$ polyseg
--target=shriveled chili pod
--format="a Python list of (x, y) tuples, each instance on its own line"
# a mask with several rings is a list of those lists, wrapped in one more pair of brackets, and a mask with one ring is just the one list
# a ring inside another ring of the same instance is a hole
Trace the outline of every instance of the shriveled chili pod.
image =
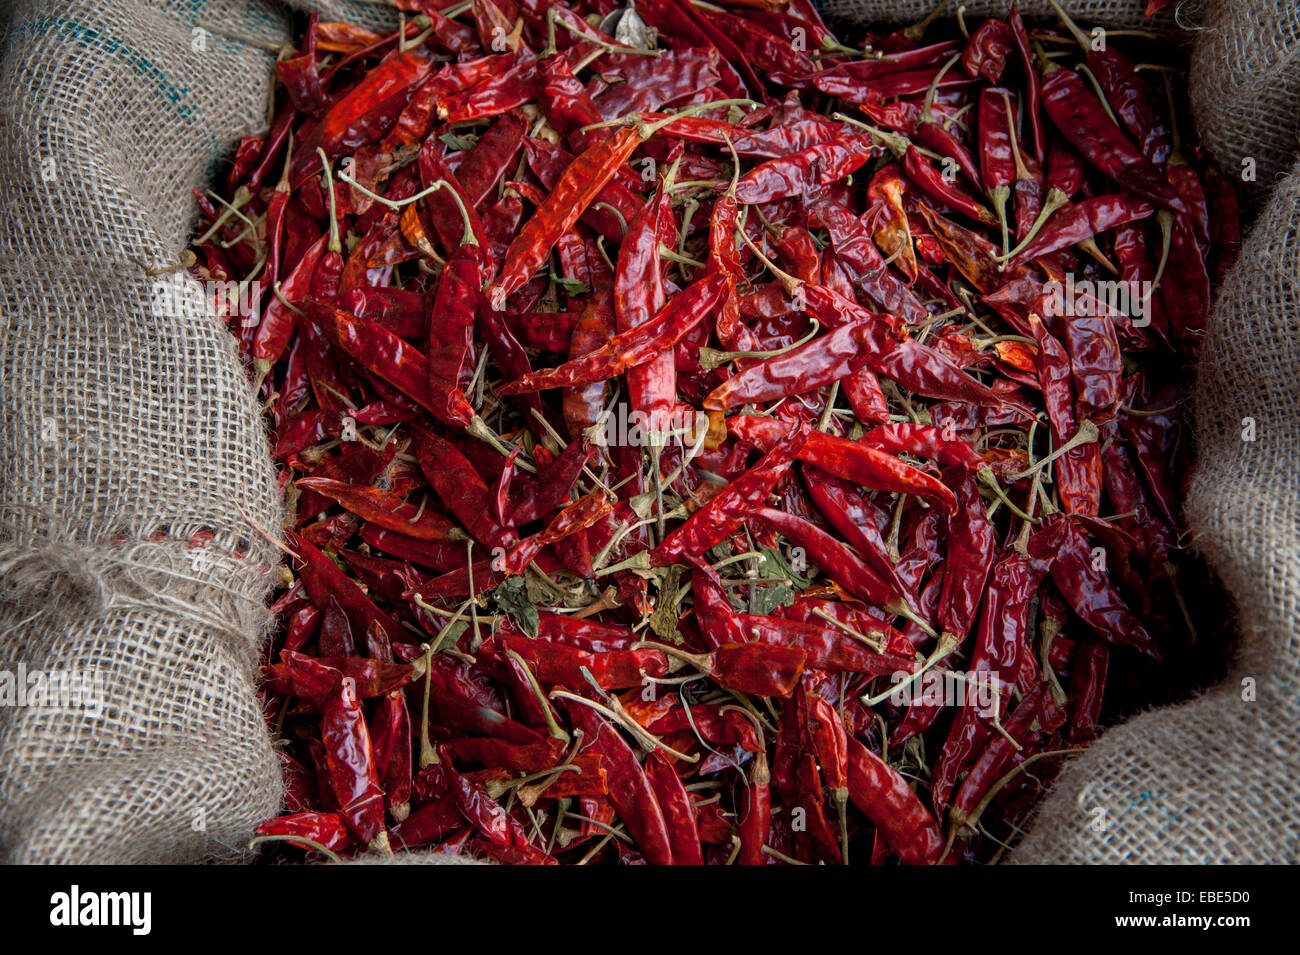
[(850, 737), (847, 742), (848, 778), (849, 796), (853, 803), (872, 820), (904, 864), (936, 864), (943, 853), (944, 840), (935, 821), (901, 776), (886, 763), (856, 740)]
[(646, 757), (645, 772), (664, 814), (669, 834), (674, 865), (704, 865), (700, 837), (690, 798), (671, 762), (660, 750), (654, 750)]

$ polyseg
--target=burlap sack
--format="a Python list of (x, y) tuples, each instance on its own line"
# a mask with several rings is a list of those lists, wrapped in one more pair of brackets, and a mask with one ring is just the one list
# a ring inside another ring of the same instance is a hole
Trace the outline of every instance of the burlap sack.
[(1246, 206), (1260, 206), (1291, 168), (1297, 145), (1297, 104), (1300, 100), (1300, 4), (1274, 0), (1238, 0), (1199, 5), (1184, 17), (1195, 30), (1189, 63), (1191, 103), (1200, 140), (1229, 176), (1236, 176)]
[(0, 859), (10, 862), (179, 862), (236, 856), (257, 821), (276, 811), (282, 787), (254, 690), (257, 652), (268, 623), (265, 604), (278, 551), (255, 528), (278, 531), (280, 507), (263, 429), (232, 339), (205, 303), (198, 283), (179, 272), (150, 279), (140, 267), (173, 264), (188, 241), (196, 213), (189, 187), (205, 185), (235, 138), (263, 128), (270, 56), (255, 47), (196, 30), (201, 24), (272, 42), (287, 38), (288, 16), (270, 3), (32, 2), (12, 7), (0, 82), (0, 383), (4, 413), (0, 441), (0, 670), (96, 673), (102, 680), (102, 710), (73, 706), (0, 706)]
[[(0, 430), (0, 665), (4, 670), (95, 671), (103, 677), (103, 709), (23, 706), (0, 707), (0, 858), (9, 862), (176, 862), (233, 856), (280, 797), (278, 770), (253, 689), (258, 646), (268, 624), (265, 602), (278, 552), (253, 527), (278, 528), (280, 509), (262, 425), (230, 336), (204, 304), (199, 284), (177, 272), (151, 280), (134, 260), (156, 267), (176, 261), (195, 219), (190, 187), (204, 183), (235, 136), (264, 124), (265, 98), (248, 78), (266, 74), (268, 56), (254, 48), (219, 40), (197, 49), (186, 16), (161, 4), (20, 2), (13, 8), (0, 80), (0, 345), (4, 415)], [(286, 20), (239, 21), (246, 32), (270, 39)], [(203, 16), (234, 19), (235, 3), (212, 3)], [(197, 548), (188, 542), (200, 532), (213, 535)]]
[[(264, 606), (278, 552), (261, 532), (278, 528), (280, 508), (262, 426), (231, 341), (194, 280), (181, 273), (149, 278), (142, 269), (174, 263), (195, 221), (189, 187), (205, 185), (236, 137), (263, 129), (270, 55), (225, 33), (274, 45), (289, 36), (285, 9), (271, 0), (117, 0), (20, 0), (11, 8), (0, 72), (0, 378), (5, 414), (0, 430), (0, 671), (91, 671), (102, 679), (101, 707), (0, 706), (0, 861), (178, 862), (241, 858), (253, 825), (277, 808), (281, 783), (254, 689), (256, 655), (268, 622)], [(1062, 777), (1015, 856), (1016, 861), (1296, 860), (1293, 748), (1281, 744), (1294, 709), (1297, 612), (1297, 489), (1290, 466), (1300, 448), (1295, 421), (1297, 377), (1286, 343), (1296, 339), (1294, 225), (1300, 186), (1281, 190), (1248, 243), (1211, 322), (1198, 413), (1202, 463), (1189, 508), (1196, 539), (1238, 602), (1245, 651), (1238, 669), (1257, 680), (1257, 701), (1243, 703), (1238, 679), (1188, 705), (1143, 716), (1111, 731)], [(1291, 4), (1231, 3), (1210, 4), (1194, 38), (1193, 96), (1209, 147), (1227, 168), (1236, 168), (1244, 149), (1258, 159), (1260, 192), (1290, 154), (1295, 126), (1290, 69), (1273, 69), (1294, 48)], [(838, 0), (831, 8), (894, 23), (919, 19), (929, 3)], [(1071, 4), (1079, 19), (1123, 25), (1139, 23), (1138, 2)], [(1242, 62), (1210, 93), (1208, 65), (1235, 50), (1260, 55), (1250, 84)], [(325, 16), (374, 24), (392, 17), (382, 6), (318, 3)], [(1257, 418), (1258, 441), (1239, 441), (1245, 416)], [(1003, 7), (983, 1), (965, 5), (972, 17)], [(1238, 124), (1249, 103), (1252, 127)]]

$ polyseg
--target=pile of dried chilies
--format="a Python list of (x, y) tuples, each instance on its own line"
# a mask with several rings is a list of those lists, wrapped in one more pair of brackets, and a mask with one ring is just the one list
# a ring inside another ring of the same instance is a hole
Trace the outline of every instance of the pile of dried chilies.
[(267, 414), (291, 517), (263, 692), (289, 791), (284, 814), (262, 824), (262, 837), (338, 854), (429, 847), (520, 863), (930, 863), (991, 859), (1062, 764), (1096, 735), (1109, 675), (1150, 674), (1193, 633), (1177, 574), (1188, 373), (1215, 284), (1239, 245), (1233, 193), (1178, 129), (1168, 69), (1139, 67), (1102, 33), (1009, 19), (920, 25), (845, 46), (805, 0), (751, 2), (479, 0), (396, 0), (404, 26), (388, 36), (312, 17), (299, 49), (281, 51), (271, 129), (239, 143), (223, 196), (205, 193), (197, 275), (257, 295), (256, 320), (229, 313)]

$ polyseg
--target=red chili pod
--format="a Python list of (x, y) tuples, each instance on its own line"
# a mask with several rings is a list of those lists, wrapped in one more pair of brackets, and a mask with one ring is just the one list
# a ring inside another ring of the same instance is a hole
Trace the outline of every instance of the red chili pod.
[(709, 674), (721, 685), (741, 693), (788, 698), (792, 693), (807, 660), (807, 654), (798, 648), (748, 643), (720, 646), (709, 657)]
[(647, 757), (644, 769), (664, 814), (669, 832), (674, 865), (703, 865), (700, 835), (697, 827), (695, 813), (689, 796), (671, 762), (660, 750), (654, 750)]
[(673, 865), (672, 841), (658, 800), (635, 754), (610, 723), (589, 707), (570, 701), (566, 707), (574, 726), (584, 732), (588, 750), (604, 757), (609, 775), (610, 801), (649, 863), (659, 865)]
[(850, 738), (847, 743), (849, 795), (853, 803), (869, 817), (904, 864), (937, 864), (943, 852), (944, 840), (936, 822), (899, 774), (855, 739)]
[(369, 734), (353, 680), (340, 676), (335, 687), (321, 699), (321, 732), (330, 784), (340, 808), (339, 812), (348, 826), (364, 844), (368, 844), (384, 831), (384, 811), (383, 794), (374, 765)]

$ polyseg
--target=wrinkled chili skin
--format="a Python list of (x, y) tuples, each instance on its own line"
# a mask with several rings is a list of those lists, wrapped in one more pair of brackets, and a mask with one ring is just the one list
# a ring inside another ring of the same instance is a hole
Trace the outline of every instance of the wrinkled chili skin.
[[(617, 328), (621, 333), (649, 321), (664, 307), (666, 300), (659, 249), (664, 228), (676, 235), (668, 193), (661, 188), (631, 221), (620, 248), (614, 285), (614, 308)], [(627, 374), (629, 394), (633, 408), (650, 416), (652, 421), (661, 421), (672, 411), (677, 390), (675, 358), (670, 350), (666, 350), (646, 364), (629, 370)]]
[(1060, 210), (1033, 241), (1012, 260), (1013, 266), (1088, 239), (1122, 225), (1149, 217), (1155, 212), (1154, 206), (1138, 198), (1124, 195), (1094, 197)]
[(1133, 138), (1140, 151), (1158, 168), (1168, 160), (1172, 147), (1172, 134), (1169, 122), (1162, 117), (1154, 105), (1156, 99), (1132, 61), (1112, 45), (1089, 43), (1086, 51), (1088, 64), (1105, 95), (1108, 104)]
[(322, 701), (322, 735), (331, 782), (345, 822), (363, 843), (368, 843), (383, 831), (383, 795), (373, 761), (368, 731), (353, 682), (347, 678), (341, 678), (336, 689), (329, 692)]
[(810, 431), (802, 426), (773, 446), (755, 466), (740, 476), (664, 540), (652, 554), (652, 562), (662, 566), (701, 554), (731, 534), (765, 499), (780, 476), (788, 470)]
[(474, 330), (477, 313), (480, 266), (479, 246), (466, 244), (456, 251), (444, 269), (429, 321), (429, 372), (430, 396), (435, 405), (431, 410), (445, 423), (467, 427), (475, 414), (466, 393), (474, 373)]
[[(1065, 443), (1078, 432), (1078, 424), (1069, 358), (1064, 348), (1043, 326), (1036, 316), (1031, 316), (1031, 328), (1038, 347), (1037, 370), (1054, 440), (1057, 444)], [(1100, 458), (1095, 445), (1083, 445), (1065, 453), (1057, 462), (1057, 479), (1063, 504), (1069, 512), (1097, 514), (1101, 488)]]
[(1032, 135), (1033, 155), (1040, 165), (1045, 161), (1046, 145), (1040, 110), (1040, 103), (1043, 99), (1043, 80), (1037, 68), (1031, 51), (1028, 31), (1018, 10), (1018, 5), (1013, 3), (1009, 14), (1008, 21), (1014, 43), (1020, 59), (1025, 81), (1025, 100), (1030, 129)]
[(1002, 21), (991, 19), (985, 21), (972, 33), (963, 49), (961, 63), (964, 70), (970, 77), (982, 76), (994, 85), (998, 83), (1006, 66), (1007, 58), (1015, 47), (1015, 39), (1010, 26)]
[(507, 250), (502, 270), (489, 294), (494, 306), (498, 297), (502, 302), (528, 280), (545, 259), (555, 241), (572, 226), (642, 141), (634, 128), (624, 128), (591, 146), (574, 160), (547, 196), (544, 203), (525, 224)]
[(690, 798), (675, 770), (661, 751), (656, 750), (647, 756), (646, 769), (648, 778), (663, 811), (668, 828), (673, 861), (677, 865), (704, 865), (700, 836)]
[(1152, 638), (1140, 621), (1129, 609), (1115, 587), (1102, 572), (1096, 569), (1092, 550), (1083, 536), (1066, 516), (1059, 513), (1045, 517), (1041, 529), (1030, 538), (1030, 553), (1038, 560), (1050, 561), (1052, 578), (1078, 616), (1103, 638), (1121, 646), (1130, 647), (1156, 659), (1162, 658)]
[(944, 742), (936, 765), (931, 787), (931, 804), (941, 813), (946, 809), (959, 776), (993, 732), (991, 720), (995, 712), (1004, 709), (1012, 686), (1000, 675), (1016, 673), (1027, 650), (1026, 638), (1030, 600), (1044, 573), (1044, 565), (1013, 551), (1000, 558), (993, 566), (981, 608), (975, 643), (972, 648), (970, 670), (973, 677), (991, 685), (995, 709), (983, 709), (974, 705), (960, 708)]
[(1006, 727), (1006, 737), (1000, 735), (993, 738), (974, 762), (954, 797), (951, 812), (952, 819), (959, 824), (968, 820), (980, 802), (1006, 770), (1018, 753), (1025, 754), (1035, 736), (1053, 731), (1064, 721), (1065, 714), (1055, 703), (1045, 683), (1040, 683), (1021, 700)]
[(737, 201), (748, 204), (755, 204), (800, 194), (812, 186), (827, 185), (851, 174), (876, 154), (869, 137), (840, 139), (818, 144), (760, 165), (739, 180), (735, 193)]
[(524, 375), (498, 389), (501, 394), (518, 394), (556, 387), (569, 387), (603, 381), (625, 371), (651, 362), (667, 347), (671, 347), (683, 338), (715, 308), (725, 292), (724, 278), (718, 273), (710, 273), (665, 305), (652, 319), (613, 336), (600, 348), (556, 368)]
[[(821, 468), (831, 474), (870, 488), (916, 494), (945, 509), (952, 509), (955, 505), (952, 492), (932, 477), (906, 464), (889, 454), (879, 453), (863, 442), (853, 442), (813, 430), (797, 454), (798, 459)], [(738, 415), (728, 419), (728, 428), (732, 434), (765, 450), (772, 448), (788, 431), (776, 420)]]
[(853, 739), (848, 739), (848, 785), (850, 798), (880, 829), (889, 843), (906, 865), (930, 865), (938, 862), (943, 852), (943, 838), (934, 820), (903, 779), (882, 760)]
[(1185, 212), (1185, 206), (1163, 175), (1109, 119), (1084, 79), (1072, 70), (1058, 68), (1047, 73), (1043, 81), (1041, 96), (1044, 110), (1061, 133), (1096, 169), (1121, 186), (1155, 203), (1179, 212)]
[(950, 544), (947, 558), (948, 562), (939, 599), (940, 612), (938, 623), (943, 632), (950, 634), (960, 642), (964, 642), (975, 620), (995, 554), (996, 531), (985, 515), (983, 503), (973, 476), (964, 475), (957, 479), (957, 512), (949, 521)]
[(638, 846), (652, 865), (673, 865), (672, 839), (652, 787), (635, 755), (610, 724), (592, 710), (578, 704), (570, 704), (569, 713), (576, 727), (582, 730), (589, 741), (589, 750), (604, 757), (608, 768), (611, 800), (636, 840)]

